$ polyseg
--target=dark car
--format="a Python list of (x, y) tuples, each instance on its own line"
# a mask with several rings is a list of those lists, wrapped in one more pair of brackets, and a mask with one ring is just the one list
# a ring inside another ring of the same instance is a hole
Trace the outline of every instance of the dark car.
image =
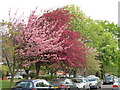
[(43, 79), (35, 79), (33, 80), (23, 80), (16, 82), (15, 86), (11, 89), (14, 90), (51, 90), (54, 88), (50, 86), (52, 85), (48, 84), (50, 83)]
[(51, 81), (50, 84), (55, 88), (57, 88), (57, 90), (59, 89), (60, 90), (67, 90), (65, 89), (72, 90), (78, 90), (77, 86), (75, 85), (71, 79), (55, 79)]

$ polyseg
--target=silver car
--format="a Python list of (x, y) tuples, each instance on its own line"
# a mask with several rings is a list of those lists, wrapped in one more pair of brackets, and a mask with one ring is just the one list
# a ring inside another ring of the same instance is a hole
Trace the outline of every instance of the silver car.
[(86, 78), (82, 77), (80, 78), (75, 78), (72, 80), (79, 89), (83, 88), (87, 90), (90, 90), (89, 82)]
[(90, 84), (89, 83), (90, 87), (91, 88), (101, 88), (102, 84), (101, 80), (97, 77), (89, 77), (91, 78), (87, 78)]
[(112, 90), (120, 90), (120, 78), (118, 78), (114, 83), (112, 87)]
[(77, 86), (76, 86), (72, 80), (67, 78), (62, 78), (60, 79), (55, 79), (51, 80), (50, 85), (51, 83), (51, 87), (52, 86), (58, 90), (78, 90)]

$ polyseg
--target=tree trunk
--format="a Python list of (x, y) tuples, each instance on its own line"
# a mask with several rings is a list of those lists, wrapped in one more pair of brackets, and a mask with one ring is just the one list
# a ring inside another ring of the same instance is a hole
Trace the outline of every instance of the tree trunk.
[(73, 69), (74, 78), (78, 77), (77, 76), (77, 69), (75, 69), (77, 68)]
[(53, 71), (51, 70), (50, 69), (51, 77), (50, 79), (52, 80), (53, 76)]
[(26, 75), (26, 79), (30, 78), (29, 77), (29, 70), (26, 70), (25, 68)]
[(103, 65), (102, 64), (101, 71), (101, 78), (102, 80), (105, 76), (105, 69)]
[(38, 63), (35, 63), (36, 71), (36, 78), (38, 78), (40, 70), (40, 62), (36, 62)]
[(12, 74), (10, 80), (10, 88), (14, 87), (13, 86), (14, 78), (14, 74)]

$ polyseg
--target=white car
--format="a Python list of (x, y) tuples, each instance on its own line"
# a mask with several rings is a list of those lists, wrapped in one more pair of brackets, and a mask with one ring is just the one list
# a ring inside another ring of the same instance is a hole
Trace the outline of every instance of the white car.
[(102, 86), (102, 81), (97, 77), (91, 77), (87, 78), (90, 84), (89, 83), (90, 87), (91, 88), (101, 88)]
[(75, 78), (72, 80), (76, 86), (80, 89), (81, 88), (83, 88), (87, 90), (90, 90), (89, 82), (86, 78), (82, 77), (80, 78)]
[(88, 78), (97, 77), (94, 75), (90, 75), (88, 76), (86, 77)]
[(112, 87), (112, 90), (120, 90), (120, 78), (118, 78), (114, 83)]
[[(14, 78), (17, 79), (23, 79), (23, 76), (19, 75), (15, 75)], [(10, 79), (11, 77), (12, 76), (8, 76), (7, 79)]]

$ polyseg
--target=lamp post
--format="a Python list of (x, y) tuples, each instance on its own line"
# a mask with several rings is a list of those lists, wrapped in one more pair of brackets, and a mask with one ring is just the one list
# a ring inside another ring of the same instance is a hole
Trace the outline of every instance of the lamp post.
[[(118, 51), (119, 49), (118, 54), (118, 77), (120, 77), (120, 55), (119, 57), (120, 51), (120, 39), (119, 37), (118, 40)], [(120, 33), (119, 36), (120, 37)]]
[[(119, 52), (118, 52), (120, 55), (120, 0), (118, 3), (118, 34), (119, 32), (118, 37), (118, 48)], [(120, 56), (118, 56), (118, 77), (120, 77), (120, 66), (119, 68), (120, 64)]]

